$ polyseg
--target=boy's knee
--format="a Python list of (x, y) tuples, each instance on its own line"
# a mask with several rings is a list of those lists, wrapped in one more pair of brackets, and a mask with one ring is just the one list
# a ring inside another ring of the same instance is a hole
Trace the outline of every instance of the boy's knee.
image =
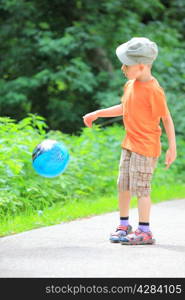
[(137, 198), (140, 198), (138, 199), (143, 198), (147, 199), (147, 197), (150, 201), (150, 192), (145, 191), (145, 192), (137, 194)]

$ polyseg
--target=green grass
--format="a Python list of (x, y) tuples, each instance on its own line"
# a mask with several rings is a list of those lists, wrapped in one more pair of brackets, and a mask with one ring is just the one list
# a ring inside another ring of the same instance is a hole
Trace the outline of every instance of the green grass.
[[(92, 129), (83, 127), (79, 136), (75, 136), (58, 131), (51, 131), (47, 132), (47, 138), (51, 138), (64, 142), (69, 151), (71, 161), (67, 169), (62, 175), (52, 179), (45, 178), (36, 174), (32, 166), (31, 154), (36, 145), (46, 137), (46, 133), (45, 129), (47, 125), (42, 117), (33, 115), (29, 116), (18, 122), (9, 118), (0, 118), (1, 125), (0, 130), (1, 142), (0, 149), (0, 236), (10, 235), (16, 233), (36, 228), (70, 221), (78, 218), (82, 218), (118, 210), (118, 196), (115, 188), (121, 151), (120, 146), (121, 141), (125, 133), (122, 126), (115, 125), (104, 128), (94, 125)], [(177, 135), (177, 147), (178, 159), (167, 172), (164, 168), (165, 154), (168, 147), (166, 136), (162, 135), (161, 139), (163, 150), (159, 162), (152, 181), (152, 199), (153, 203), (176, 198), (183, 198), (185, 194), (184, 179), (185, 172), (184, 165), (184, 154), (183, 150), (185, 146), (184, 138)], [(137, 206), (137, 199), (133, 197), (131, 207)]]
[[(48, 226), (61, 223), (66, 222), (80, 218), (86, 218), (94, 215), (98, 215), (109, 212), (118, 211), (118, 207), (117, 194), (115, 193), (110, 196), (106, 195), (101, 197), (97, 197), (97, 199), (92, 199), (77, 201), (73, 201), (64, 205), (58, 203), (49, 208), (47, 208), (34, 214), (28, 211), (27, 213), (13, 217), (7, 217), (1, 220), (0, 229), (0, 236), (4, 236), (13, 234), (45, 226)], [(153, 203), (157, 203), (162, 201), (174, 199), (180, 199), (185, 197), (185, 185), (168, 185), (158, 187), (153, 185), (151, 196)], [(137, 206), (137, 198), (133, 196), (131, 203), (132, 208)]]

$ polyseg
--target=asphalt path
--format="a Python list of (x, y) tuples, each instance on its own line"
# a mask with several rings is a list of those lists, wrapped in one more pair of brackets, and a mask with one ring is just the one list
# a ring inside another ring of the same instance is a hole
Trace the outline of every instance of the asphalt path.
[[(113, 244), (109, 242), (109, 234), (118, 224), (119, 216), (118, 212), (108, 213), (103, 215), (95, 216), (57, 225), (32, 230), (10, 236), (0, 238), (0, 277), (58, 277), (62, 278), (69, 277), (130, 277), (185, 277), (185, 199), (167, 201), (152, 205), (151, 218), (151, 228), (157, 243), (154, 245), (142, 245), (132, 246), (117, 244)], [(136, 230), (138, 219), (137, 209), (131, 209), (130, 214), (130, 222)]]

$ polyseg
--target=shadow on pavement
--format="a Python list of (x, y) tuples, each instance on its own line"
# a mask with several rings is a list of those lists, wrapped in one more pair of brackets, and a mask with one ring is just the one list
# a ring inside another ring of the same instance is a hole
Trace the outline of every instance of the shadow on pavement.
[(181, 245), (177, 245), (165, 244), (166, 245), (162, 244), (156, 244), (155, 247), (156, 247), (168, 250), (180, 252), (184, 252), (185, 254), (185, 246)]

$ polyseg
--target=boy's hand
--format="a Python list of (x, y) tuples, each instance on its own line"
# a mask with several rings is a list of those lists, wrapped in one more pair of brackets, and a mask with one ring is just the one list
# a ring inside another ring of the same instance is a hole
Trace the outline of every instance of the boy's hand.
[(173, 148), (169, 148), (166, 153), (166, 157), (165, 161), (166, 167), (165, 169), (168, 169), (173, 162), (176, 158), (176, 149), (175, 147)]
[(83, 116), (83, 120), (86, 126), (91, 128), (92, 126), (92, 122), (96, 120), (98, 117), (96, 112), (91, 112), (93, 113), (85, 114), (87, 115)]

